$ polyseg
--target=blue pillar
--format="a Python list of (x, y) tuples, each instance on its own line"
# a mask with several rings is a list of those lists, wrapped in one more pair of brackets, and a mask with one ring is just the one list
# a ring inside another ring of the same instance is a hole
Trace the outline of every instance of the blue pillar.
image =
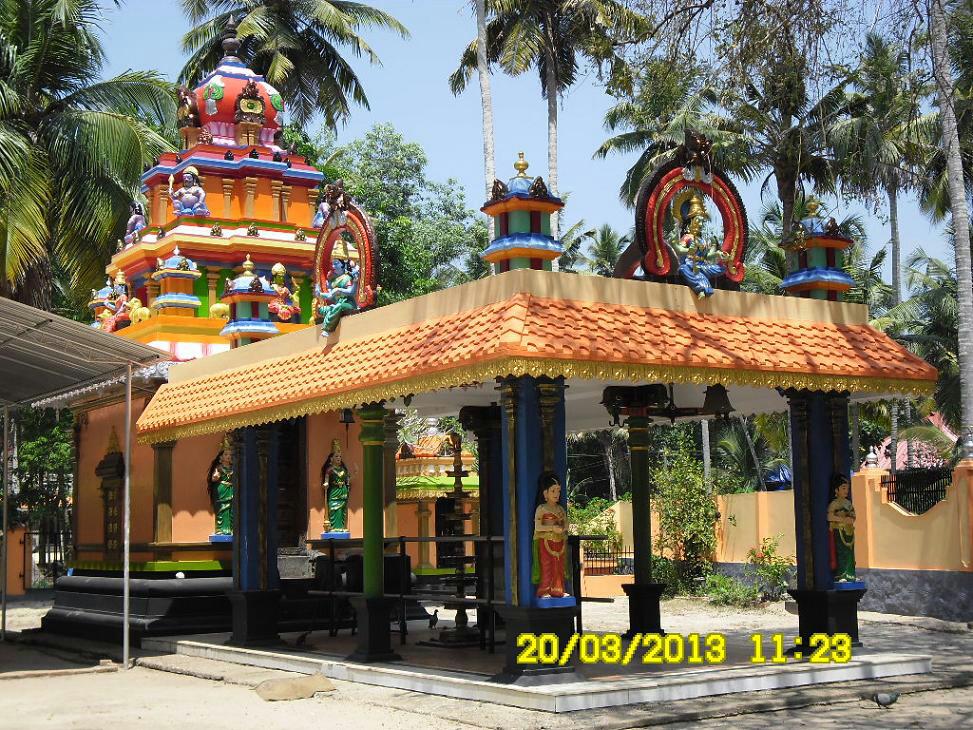
[(844, 393), (830, 393), (792, 390), (787, 392), (789, 404), (793, 460), (793, 487), (795, 507), (797, 561), (797, 589), (790, 592), (797, 600), (799, 612), (799, 632), (805, 644), (813, 633), (847, 633), (858, 642), (857, 603), (865, 592), (864, 583), (834, 583), (830, 557), (831, 549), (827, 510), (832, 497), (831, 488), (833, 479), (837, 474), (849, 480), (851, 464), (848, 421), (848, 395)]
[(276, 630), (279, 598), (279, 576), (277, 566), (277, 535), (278, 433), (275, 425), (243, 428), (235, 434), (234, 537), (233, 544), (234, 588), (228, 595), (233, 613), (231, 642), (240, 646), (279, 641)]
[[(576, 605), (575, 596), (540, 601), (535, 597), (536, 587), (531, 581), (533, 553), (533, 528), (534, 514), (539, 503), (539, 478), (544, 471), (553, 471), (564, 486), (567, 464), (564, 389), (563, 379), (551, 379), (522, 376), (505, 380), (501, 387), (503, 409), (501, 458), (504, 465), (502, 481), (503, 526), (505, 541), (505, 568), (506, 602), (511, 605), (526, 607), (559, 607)], [(566, 489), (562, 488), (561, 503), (566, 509), (567, 501)]]

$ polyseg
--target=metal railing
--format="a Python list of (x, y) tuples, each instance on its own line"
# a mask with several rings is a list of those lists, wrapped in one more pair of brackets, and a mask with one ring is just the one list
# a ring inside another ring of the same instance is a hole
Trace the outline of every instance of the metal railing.
[[(480, 647), (494, 654), (496, 645), (496, 607), (505, 605), (504, 590), (496, 584), (493, 567), (502, 558), (504, 538), (500, 536), (482, 536), (465, 535), (457, 536), (385, 538), (386, 556), (394, 546), (403, 566), (407, 563), (407, 544), (458, 542), (473, 543), (476, 549), (475, 580), (471, 579), (469, 585), (476, 585), (474, 594), (462, 595), (413, 591), (408, 571), (399, 570), (400, 579), (397, 593), (385, 593), (383, 597), (398, 602), (400, 644), (405, 644), (407, 633), (407, 602), (422, 601), (471, 607), (483, 612), (483, 616), (478, 616), (477, 624), (480, 634)], [(330, 635), (336, 636), (340, 621), (336, 600), (364, 596), (363, 591), (342, 590), (338, 566), (339, 551), (363, 548), (363, 539), (352, 539), (329, 539), (314, 541), (328, 557), (328, 574), (324, 589), (311, 589), (309, 595), (330, 598), (330, 617), (328, 625)], [(606, 541), (606, 536), (568, 536), (568, 545), (571, 557), (572, 582), (578, 601), (576, 632), (583, 633), (583, 615), (582, 606), (584, 602), (598, 602), (611, 603), (614, 599), (586, 597), (582, 594), (582, 574), (581, 541)]]
[(916, 515), (923, 514), (945, 498), (947, 489), (952, 481), (952, 471), (948, 468), (940, 469), (919, 469), (903, 470), (882, 477), (882, 485), (886, 490), (889, 501), (894, 502), (906, 510)]
[(611, 548), (606, 550), (601, 549), (597, 550), (588, 549), (584, 553), (583, 559), (585, 576), (607, 575), (634, 575), (634, 551), (630, 549)]

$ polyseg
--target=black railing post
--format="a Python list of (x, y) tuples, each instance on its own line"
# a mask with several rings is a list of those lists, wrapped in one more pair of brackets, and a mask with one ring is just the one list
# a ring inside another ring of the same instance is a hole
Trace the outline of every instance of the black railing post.
[(400, 601), (399, 605), (400, 615), (399, 621), (400, 635), (400, 642), (403, 646), (406, 642), (407, 628), (405, 596), (408, 589), (409, 571), (406, 570), (407, 562), (406, 544), (404, 536), (399, 535), (400, 583)]

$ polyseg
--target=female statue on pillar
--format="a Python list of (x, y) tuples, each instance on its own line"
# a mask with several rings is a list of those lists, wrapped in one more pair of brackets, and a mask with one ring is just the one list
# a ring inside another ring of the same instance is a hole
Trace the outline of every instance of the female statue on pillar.
[(856, 581), (854, 548), (855, 536), (855, 509), (849, 498), (850, 487), (847, 478), (842, 475), (835, 475), (832, 480), (833, 500), (828, 504), (827, 516), (829, 527), (830, 553), (830, 567), (835, 581), (840, 583)]
[(325, 522), (325, 532), (344, 532), (348, 531), (347, 522), (347, 506), (350, 490), (350, 478), (347, 466), (343, 461), (339, 439), (333, 439), (332, 444), (332, 450), (322, 468), (322, 487), (324, 491), (327, 505), (327, 516)]
[(225, 436), (221, 448), (211, 467), (209, 475), (209, 492), (215, 518), (215, 535), (233, 535), (233, 480), (232, 457), (232, 446), (229, 436)]
[(541, 598), (558, 598), (570, 595), (565, 592), (565, 580), (567, 568), (567, 537), (568, 527), (566, 510), (560, 505), (561, 486), (558, 476), (552, 472), (544, 472), (539, 479), (539, 506), (535, 509), (533, 544), (532, 583), (537, 584), (536, 597)]

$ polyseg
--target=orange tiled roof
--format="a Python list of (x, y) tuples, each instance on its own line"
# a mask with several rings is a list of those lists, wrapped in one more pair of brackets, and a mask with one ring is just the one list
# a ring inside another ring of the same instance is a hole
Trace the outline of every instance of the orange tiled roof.
[(591, 378), (615, 381), (721, 383), (767, 387), (907, 393), (928, 392), (936, 378), (935, 369), (868, 325), (794, 320), (777, 320), (559, 298), (544, 298), (521, 292), (500, 301), (368, 336), (262, 360), (254, 364), (162, 386), (137, 424), (143, 441), (155, 441), (261, 423), (509, 375), (521, 374)]

